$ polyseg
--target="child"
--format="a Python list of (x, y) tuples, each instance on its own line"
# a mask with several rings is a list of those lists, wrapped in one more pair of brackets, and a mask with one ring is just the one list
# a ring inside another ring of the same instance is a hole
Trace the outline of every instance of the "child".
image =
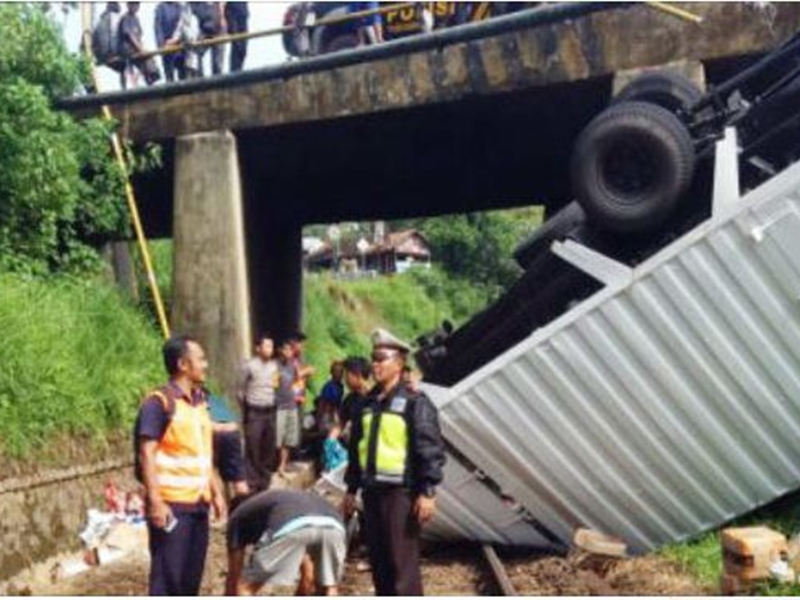
[(342, 382), (344, 374), (344, 365), (343, 361), (334, 361), (331, 366), (330, 371), (331, 379), (325, 384), (316, 400), (316, 420), (321, 431), (325, 431), (332, 425), (341, 409), (344, 393), (344, 387)]
[(341, 432), (341, 428), (338, 423), (334, 423), (328, 431), (328, 435), (323, 444), (323, 471), (328, 473), (334, 471), (347, 463), (348, 459), (348, 454), (346, 449), (339, 440)]

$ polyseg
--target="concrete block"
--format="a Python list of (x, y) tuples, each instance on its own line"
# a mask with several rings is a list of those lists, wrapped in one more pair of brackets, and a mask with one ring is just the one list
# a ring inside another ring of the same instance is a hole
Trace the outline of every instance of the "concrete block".
[(774, 562), (788, 557), (787, 539), (783, 534), (763, 526), (724, 529), (721, 534), (721, 544), (722, 548), (725, 574), (736, 578), (741, 582), (745, 582), (770, 578), (769, 567)]
[(578, 548), (591, 554), (613, 557), (625, 557), (627, 553), (627, 547), (624, 541), (619, 539), (599, 532), (584, 528), (579, 528), (575, 530), (573, 537), (573, 544)]

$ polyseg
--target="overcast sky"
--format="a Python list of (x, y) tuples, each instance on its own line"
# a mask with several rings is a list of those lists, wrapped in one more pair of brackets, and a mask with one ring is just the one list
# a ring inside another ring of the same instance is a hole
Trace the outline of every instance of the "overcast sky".
[[(249, 41), (245, 70), (283, 62), (287, 58), (279, 36), (275, 35)], [(292, 2), (249, 2), (250, 14), (249, 29), (253, 31), (272, 29), (281, 25), (284, 12)], [(73, 51), (78, 49), (81, 36), (81, 15), (79, 10), (71, 10), (65, 14), (59, 10), (53, 10), (54, 18), (62, 24), (68, 49)], [(147, 49), (155, 48), (154, 21), (156, 2), (142, 2), (139, 13), (144, 35), (144, 44)], [(119, 89), (119, 75), (101, 66), (99, 71), (101, 79), (100, 83), (102, 91), (108, 91)], [(94, 11), (97, 19), (105, 6), (105, 2), (96, 2)], [(210, 57), (207, 52), (206, 64), (207, 73)], [(226, 51), (226, 71), (228, 64), (228, 57)]]

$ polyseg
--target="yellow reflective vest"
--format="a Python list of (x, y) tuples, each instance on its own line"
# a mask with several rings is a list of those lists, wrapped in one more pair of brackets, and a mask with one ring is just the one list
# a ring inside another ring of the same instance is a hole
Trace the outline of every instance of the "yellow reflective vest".
[(349, 493), (355, 493), (356, 489), (376, 486), (399, 486), (407, 488), (416, 493), (430, 495), (442, 479), (445, 460), (444, 445), (439, 426), (437, 409), (425, 394), (408, 388), (401, 384), (389, 392), (387, 397), (379, 400), (373, 393), (364, 400), (358, 412), (354, 414), (351, 440), (349, 446), (349, 460), (345, 481)]
[[(411, 401), (407, 396), (400, 393), (379, 403), (372, 403), (363, 409), (361, 416), (362, 437), (358, 444), (358, 453), (359, 465), (363, 473), (372, 473), (375, 483), (403, 484), (409, 451), (409, 432), (407, 410)], [(372, 458), (375, 464), (370, 464)]]
[[(164, 502), (187, 503), (208, 502), (211, 497), (212, 455), (212, 426), (206, 402), (193, 405), (182, 398), (175, 399), (174, 411), (164, 435), (158, 444), (155, 456), (155, 468), (159, 490)], [(166, 405), (167, 401), (163, 393), (157, 391), (155, 395)]]

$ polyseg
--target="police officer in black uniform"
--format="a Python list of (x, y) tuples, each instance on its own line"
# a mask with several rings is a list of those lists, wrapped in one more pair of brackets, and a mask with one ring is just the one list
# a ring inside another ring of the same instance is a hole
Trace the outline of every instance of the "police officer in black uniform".
[(345, 516), (349, 518), (355, 508), (355, 494), (360, 488), (363, 492), (365, 536), (377, 595), (421, 596), (423, 592), (419, 561), (419, 541), (421, 526), (434, 515), (436, 503), (436, 487), (441, 481), (445, 457), (436, 408), (427, 396), (402, 382), (402, 374), (410, 347), (387, 331), (379, 329), (372, 333), (372, 368), (376, 385), (353, 420), (353, 430), (349, 445), (349, 463), (345, 478), (348, 490), (343, 505)]

